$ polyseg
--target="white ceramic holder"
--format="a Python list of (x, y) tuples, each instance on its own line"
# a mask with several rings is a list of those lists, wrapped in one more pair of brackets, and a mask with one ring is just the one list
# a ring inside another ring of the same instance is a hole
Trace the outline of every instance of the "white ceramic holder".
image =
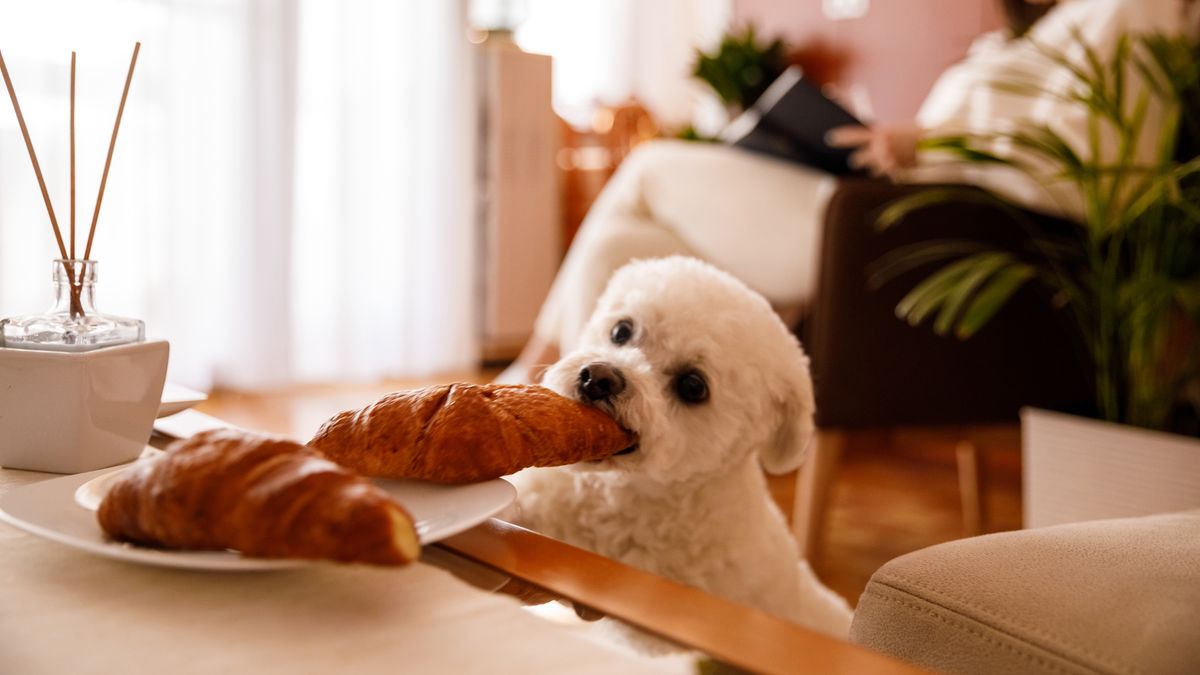
[(164, 385), (169, 353), (169, 343), (160, 340), (121, 345), (82, 352), (69, 352), (0, 348), (0, 467), (59, 473), (79, 473), (131, 461), (142, 452), (151, 433)]

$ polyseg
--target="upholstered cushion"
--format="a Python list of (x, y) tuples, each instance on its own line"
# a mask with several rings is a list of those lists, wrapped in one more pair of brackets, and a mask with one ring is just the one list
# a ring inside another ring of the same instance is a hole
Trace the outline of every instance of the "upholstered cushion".
[(850, 638), (859, 644), (938, 671), (953, 673), (1200, 673), (1200, 510), (1182, 513), (1074, 524), (978, 537), (935, 546), (895, 559), (876, 571), (860, 600)]
[[(909, 270), (878, 288), (868, 280), (881, 261), (892, 252), (938, 239), (965, 239), (993, 249), (1023, 251), (1029, 246), (1026, 232), (1010, 214), (969, 200), (939, 204), (911, 215), (902, 225), (879, 231), (877, 215), (892, 202), (928, 192), (929, 186), (901, 185), (882, 180), (842, 179), (828, 203), (823, 227), (817, 294), (801, 338), (812, 362), (818, 428), (846, 429), (901, 425), (928, 425), (1015, 421), (1022, 405), (1083, 413), (1094, 395), (1067, 312), (1058, 310), (1033, 284), (1022, 289), (978, 334), (966, 341), (937, 335), (927, 326), (913, 327), (895, 317), (896, 304), (937, 266)], [(1074, 225), (1026, 212), (1039, 230), (1070, 237)]]

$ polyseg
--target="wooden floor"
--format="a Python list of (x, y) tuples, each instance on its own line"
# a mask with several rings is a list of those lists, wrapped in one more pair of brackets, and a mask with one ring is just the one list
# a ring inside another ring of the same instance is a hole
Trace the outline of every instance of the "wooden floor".
[[(959, 441), (970, 438), (980, 450), (985, 473), (985, 529), (991, 532), (1016, 529), (1021, 527), (1019, 433), (1015, 425), (935, 430), (897, 430), (889, 432), (860, 433), (852, 436), (840, 462), (828, 508), (825, 535), (812, 559), (816, 573), (828, 585), (855, 605), (871, 574), (882, 564), (900, 555), (963, 536), (963, 522), (954, 448)], [(772, 489), (781, 506), (792, 504), (795, 476), (772, 478)]]
[[(900, 430), (852, 434), (840, 463), (829, 507), (824, 539), (812, 557), (815, 570), (824, 581), (854, 604), (870, 576), (881, 565), (896, 556), (962, 536), (962, 517), (955, 462), (955, 443), (968, 437), (980, 448), (986, 470), (987, 528), (990, 532), (1020, 528), (1020, 477), (1018, 428), (1010, 426), (936, 430)], [(269, 393), (216, 392), (199, 409), (236, 424), (306, 440), (334, 412), (366, 405), (386, 392), (426, 385), (423, 381), (392, 381), (367, 384), (296, 387)], [(791, 513), (796, 476), (772, 477), (772, 490), (784, 513)], [(490, 370), (440, 380), (486, 382), (496, 374)]]

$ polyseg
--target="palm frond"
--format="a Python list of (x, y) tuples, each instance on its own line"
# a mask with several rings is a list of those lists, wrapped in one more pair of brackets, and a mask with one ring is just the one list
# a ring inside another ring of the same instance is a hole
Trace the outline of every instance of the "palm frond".
[(905, 273), (926, 265), (944, 260), (982, 252), (990, 249), (977, 241), (963, 240), (935, 240), (910, 244), (893, 250), (869, 266), (868, 271), (868, 284), (870, 288), (877, 289)]
[(1125, 80), (1126, 64), (1129, 60), (1131, 45), (1128, 34), (1121, 34), (1118, 39), (1114, 51), (1111, 69), (1113, 76), (1113, 98), (1117, 105), (1118, 114), (1123, 113), (1122, 103), (1125, 99)]
[(1005, 253), (992, 253), (975, 256), (967, 259), (973, 263), (967, 273), (963, 275), (944, 301), (933, 325), (933, 329), (939, 336), (949, 333), (966, 303), (980, 286), (994, 274), (1004, 269), (1013, 262), (1012, 255)]
[(1082, 172), (1085, 164), (1074, 148), (1058, 133), (1048, 125), (1031, 125), (1027, 128), (1004, 134), (1016, 146), (1063, 166), (1074, 172)]
[(969, 203), (986, 205), (1014, 215), (1018, 213), (1018, 209), (1009, 202), (987, 191), (968, 187), (949, 186), (945, 187), (932, 187), (901, 198), (888, 204), (877, 216), (876, 224), (879, 229), (886, 230), (900, 223), (911, 213), (941, 204), (952, 203)]
[(1071, 28), (1071, 35), (1075, 43), (1082, 51), (1091, 72), (1082, 81), (1104, 97), (1111, 92), (1108, 87), (1108, 77), (1111, 71), (1105, 67), (1105, 63), (1077, 26)]
[(1029, 264), (1014, 264), (997, 273), (975, 297), (965, 311), (957, 326), (956, 335), (961, 339), (966, 339), (977, 333), (1027, 281), (1035, 277), (1036, 272)]
[(1160, 33), (1152, 33), (1142, 37), (1141, 46), (1145, 55), (1135, 60), (1153, 83), (1162, 89), (1165, 95), (1178, 99), (1182, 99), (1195, 90), (1200, 81), (1200, 65), (1193, 52), (1194, 47), (1185, 39)]
[(1060, 66), (1069, 71), (1077, 82), (1084, 83), (1091, 81), (1090, 75), (1062, 50), (1050, 46), (1037, 40), (1030, 38), (1030, 42), (1038, 53), (1045, 58), (1049, 60), (1052, 64)]
[(902, 298), (895, 308), (896, 316), (914, 326), (919, 324), (927, 316), (941, 305), (954, 291), (961, 279), (971, 271), (976, 263), (976, 255), (949, 264), (928, 277)]
[(1168, 97), (1174, 95), (1174, 88), (1169, 75), (1164, 76), (1168, 71), (1163, 67), (1163, 63), (1152, 49), (1147, 49), (1150, 53), (1149, 61), (1144, 55), (1134, 59), (1134, 65), (1154, 93), (1161, 98)]
[(979, 147), (983, 142), (1000, 137), (996, 135), (985, 137), (981, 135), (975, 138), (961, 135), (946, 135), (926, 138), (918, 141), (918, 151), (938, 151), (952, 156), (960, 160), (972, 163), (988, 163), (1015, 166), (1019, 168), (1020, 162)]
[(1004, 93), (1029, 98), (1040, 96), (1050, 97), (1061, 102), (1080, 101), (1081, 93), (1076, 90), (1061, 91), (1049, 89), (1044, 81), (1035, 74), (1021, 75), (1030, 79), (1022, 79), (1018, 77), (1009, 77), (1005, 79), (992, 81), (988, 84), (992, 89)]
[(1147, 180), (1136, 186), (1130, 201), (1123, 210), (1121, 214), (1120, 224), (1124, 226), (1134, 222), (1141, 217), (1153, 206), (1161, 200), (1166, 189), (1166, 183), (1163, 179), (1155, 180), (1150, 176)]

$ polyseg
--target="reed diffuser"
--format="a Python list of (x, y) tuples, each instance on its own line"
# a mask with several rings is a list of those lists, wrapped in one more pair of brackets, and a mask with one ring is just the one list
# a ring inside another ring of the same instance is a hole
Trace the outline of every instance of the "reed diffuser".
[(70, 204), (69, 245), (65, 242), (7, 65), (0, 52), (0, 69), (34, 170), (60, 255), (53, 263), (52, 276), (55, 293), (55, 303), (48, 312), (0, 320), (0, 347), (60, 351), (86, 351), (104, 347), (143, 341), (145, 337), (144, 323), (140, 320), (103, 314), (96, 309), (94, 299), (98, 265), (90, 256), (120, 126), (140, 48), (140, 42), (135, 44), (115, 120), (82, 257), (76, 258), (75, 104), (76, 54), (72, 51), (70, 87)]
[(144, 449), (159, 409), (169, 356), (169, 344), (162, 340), (146, 341), (143, 321), (103, 314), (95, 308), (96, 263), (91, 254), (112, 159), (141, 43), (134, 46), (81, 258), (76, 256), (75, 159), (75, 53), (71, 60), (70, 171), (70, 216), (68, 239), (64, 240), (4, 56), (0, 53), (0, 69), (22, 133), (58, 247), (59, 257), (53, 263), (55, 305), (46, 313), (0, 320), (0, 446), (0, 467), (71, 474), (106, 467), (135, 459)]

